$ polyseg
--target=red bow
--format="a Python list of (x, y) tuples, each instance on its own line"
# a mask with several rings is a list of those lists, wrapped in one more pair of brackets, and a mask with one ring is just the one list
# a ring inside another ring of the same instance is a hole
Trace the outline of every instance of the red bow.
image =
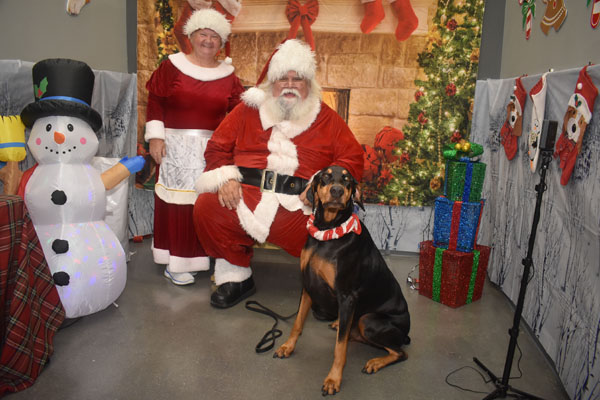
[(310, 27), (315, 21), (318, 15), (319, 7), (318, 0), (309, 0), (304, 4), (300, 4), (299, 0), (289, 0), (285, 10), (287, 18), (291, 25), (287, 38), (289, 39), (296, 38), (299, 27), (302, 26), (306, 42), (310, 45), (312, 50), (315, 50), (314, 38)]

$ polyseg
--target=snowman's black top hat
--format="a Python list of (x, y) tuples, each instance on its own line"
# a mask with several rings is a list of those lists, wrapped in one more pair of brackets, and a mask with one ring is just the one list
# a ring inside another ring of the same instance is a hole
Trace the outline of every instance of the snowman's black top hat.
[(69, 59), (46, 59), (35, 64), (32, 70), (34, 89), (35, 102), (29, 104), (21, 111), (21, 119), (26, 127), (31, 128), (38, 118), (50, 116), (72, 116), (80, 118), (89, 123), (95, 133), (102, 127), (102, 119), (99, 113), (90, 107), (93, 92), (95, 76), (90, 67), (83, 62)]

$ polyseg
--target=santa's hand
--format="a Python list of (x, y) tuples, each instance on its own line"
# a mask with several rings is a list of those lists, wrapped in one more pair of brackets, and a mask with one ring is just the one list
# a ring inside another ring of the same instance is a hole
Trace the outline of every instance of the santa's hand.
[(300, 200), (302, 201), (304, 205), (312, 207), (313, 198), (312, 193), (313, 192), (309, 192), (311, 185), (307, 185), (306, 189), (299, 195)]
[(218, 189), (218, 199), (221, 206), (229, 209), (230, 210), (236, 209), (242, 197), (242, 189), (241, 185), (238, 181), (234, 180), (230, 180), (227, 182)]
[(166, 148), (165, 141), (162, 139), (153, 138), (155, 139), (150, 139), (149, 146), (150, 153), (156, 164), (161, 164), (162, 158), (166, 156)]
[(138, 155), (132, 158), (125, 157), (119, 161), (129, 170), (130, 173), (135, 173), (139, 171), (144, 167), (145, 161), (143, 157)]

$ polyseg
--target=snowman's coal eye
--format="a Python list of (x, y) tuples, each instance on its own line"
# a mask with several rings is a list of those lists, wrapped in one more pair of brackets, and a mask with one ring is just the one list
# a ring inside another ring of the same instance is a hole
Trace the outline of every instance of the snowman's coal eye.
[(47, 124), (46, 127), (46, 131), (48, 132), (52, 129), (52, 125), (51, 124)]
[(71, 133), (73, 130), (74, 129), (72, 124), (68, 124), (67, 127), (67, 128)]

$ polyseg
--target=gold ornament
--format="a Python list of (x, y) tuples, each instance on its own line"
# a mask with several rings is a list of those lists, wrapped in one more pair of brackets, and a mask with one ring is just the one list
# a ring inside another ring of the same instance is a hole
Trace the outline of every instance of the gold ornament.
[(435, 177), (430, 180), (430, 188), (432, 191), (436, 191), (440, 189), (441, 187), (441, 180), (439, 177)]

